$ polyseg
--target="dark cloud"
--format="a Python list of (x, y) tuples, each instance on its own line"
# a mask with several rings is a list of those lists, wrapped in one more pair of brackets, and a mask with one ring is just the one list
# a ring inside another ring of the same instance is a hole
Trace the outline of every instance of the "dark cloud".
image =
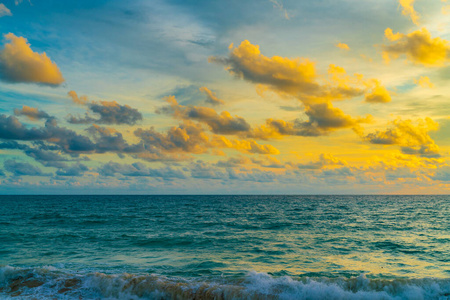
[(206, 124), (210, 127), (211, 131), (217, 134), (236, 134), (249, 131), (251, 127), (242, 117), (237, 116), (233, 117), (229, 113), (225, 111), (219, 114), (214, 109), (206, 107), (196, 106), (185, 106), (178, 104), (177, 100), (172, 96), (166, 98), (167, 102), (169, 102), (169, 106), (165, 106), (160, 108), (155, 112), (171, 115), (175, 118), (185, 120), (194, 120)]
[(0, 149), (8, 149), (12, 150), (13, 149), (24, 150), (29, 148), (27, 145), (21, 144), (15, 141), (8, 141), (0, 143)]
[(6, 171), (10, 172), (15, 176), (48, 176), (52, 174), (46, 173), (45, 173), (40, 169), (37, 167), (32, 165), (32, 164), (24, 162), (18, 162), (14, 160), (9, 159), (4, 162), (4, 167)]
[(121, 105), (114, 101), (104, 101), (94, 102), (96, 101), (89, 102), (86, 96), (79, 97), (74, 91), (70, 91), (69, 95), (75, 103), (87, 106), (91, 112), (99, 115), (100, 117), (95, 119), (86, 114), (85, 117), (76, 117), (70, 114), (67, 121), (74, 124), (86, 124), (90, 123), (107, 124), (122, 124), (135, 125), (139, 121), (143, 120), (142, 114), (138, 110), (127, 105)]
[(201, 125), (190, 122), (184, 122), (178, 126), (171, 127), (166, 134), (157, 132), (153, 127), (149, 129), (138, 129), (133, 133), (140, 138), (145, 145), (146, 149), (158, 148), (170, 152), (178, 152), (180, 151), (192, 153), (203, 153), (207, 151), (208, 144), (209, 140), (204, 131)]
[(111, 128), (101, 127), (95, 124), (87, 129), (86, 129), (89, 133), (93, 135), (96, 143), (96, 152), (99, 153), (111, 152), (122, 153), (137, 153), (144, 152), (145, 150), (143, 143), (131, 145), (126, 142), (121, 133)]
[(84, 117), (76, 116), (69, 114), (66, 120), (68, 123), (75, 124), (92, 124), (99, 121), (100, 120), (90, 117), (88, 113), (87, 114), (86, 112)]
[[(33, 158), (44, 166), (49, 167), (64, 168), (68, 166), (64, 162), (75, 161), (63, 156), (60, 154), (61, 149), (59, 146), (46, 144), (40, 141), (33, 142), (34, 147), (24, 144), (17, 143), (16, 141), (7, 141), (0, 144), (0, 149), (4, 149), (15, 150), (13, 149), (21, 150), (28, 156)], [(85, 156), (84, 160), (88, 160)]]
[(68, 167), (63, 167), (56, 171), (56, 175), (61, 176), (83, 176), (85, 172), (89, 170), (90, 169), (86, 166), (80, 163), (76, 163), (78, 164), (74, 164)]
[(44, 127), (35, 128), (35, 127), (29, 129), (22, 124), (16, 117), (10, 116), (0, 115), (0, 138), (3, 139), (29, 141), (37, 140), (46, 141), (55, 144), (61, 147), (63, 151), (70, 153), (87, 153), (95, 151), (95, 146), (89, 138), (78, 134), (74, 131), (63, 127), (59, 127), (55, 119), (51, 118), (46, 121)]

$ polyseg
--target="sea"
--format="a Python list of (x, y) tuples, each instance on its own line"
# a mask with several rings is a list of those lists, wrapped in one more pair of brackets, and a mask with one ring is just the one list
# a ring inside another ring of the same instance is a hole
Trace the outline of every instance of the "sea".
[(371, 196), (363, 195), (341, 196), (326, 195), (320, 196), (255, 196), (180, 195), (174, 196), (88, 196), (55, 195), (51, 196), (0, 196), (0, 299), (450, 299), (450, 196)]

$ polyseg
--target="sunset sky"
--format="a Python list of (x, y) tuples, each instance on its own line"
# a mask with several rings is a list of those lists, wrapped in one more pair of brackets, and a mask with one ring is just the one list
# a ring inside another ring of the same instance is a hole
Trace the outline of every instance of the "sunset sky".
[(201, 1), (10, 0), (0, 4), (0, 194), (40, 193), (167, 194), (445, 194), (450, 193), (450, 0), (320, 0), (316, 1), (296, 0)]

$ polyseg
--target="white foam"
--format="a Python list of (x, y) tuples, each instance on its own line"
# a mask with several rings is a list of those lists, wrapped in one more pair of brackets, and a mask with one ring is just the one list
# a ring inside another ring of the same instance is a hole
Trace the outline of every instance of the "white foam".
[[(325, 299), (407, 299), (411, 300), (428, 299), (450, 299), (450, 279), (369, 279), (365, 274), (352, 278), (304, 278), (294, 279), (288, 276), (280, 277), (273, 277), (265, 273), (250, 272), (246, 277), (239, 281), (220, 279), (216, 281), (207, 281), (196, 279), (169, 278), (157, 275), (148, 275), (120, 274), (110, 275), (98, 272), (81, 275), (69, 273), (65, 270), (52, 266), (48, 266), (41, 268), (17, 268), (9, 266), (0, 267), (0, 298), (27, 299), (32, 296), (37, 299), (80, 299), (145, 299), (190, 299), (194, 298), (209, 299)], [(30, 288), (25, 284), (27, 280), (34, 280), (44, 283), (39, 286)], [(12, 284), (16, 286), (15, 291), (11, 291)], [(19, 290), (17, 282), (21, 282)]]

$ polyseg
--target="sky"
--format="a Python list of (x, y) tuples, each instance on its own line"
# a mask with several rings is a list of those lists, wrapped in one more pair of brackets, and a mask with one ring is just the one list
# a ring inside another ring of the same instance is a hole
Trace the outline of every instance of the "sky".
[(71, 1), (43, 0), (3, 0), (0, 7), (0, 194), (449, 194), (450, 185), (450, 1), (440, 0), (272, 0), (220, 1), (150, 0), (145, 1), (85, 0)]

